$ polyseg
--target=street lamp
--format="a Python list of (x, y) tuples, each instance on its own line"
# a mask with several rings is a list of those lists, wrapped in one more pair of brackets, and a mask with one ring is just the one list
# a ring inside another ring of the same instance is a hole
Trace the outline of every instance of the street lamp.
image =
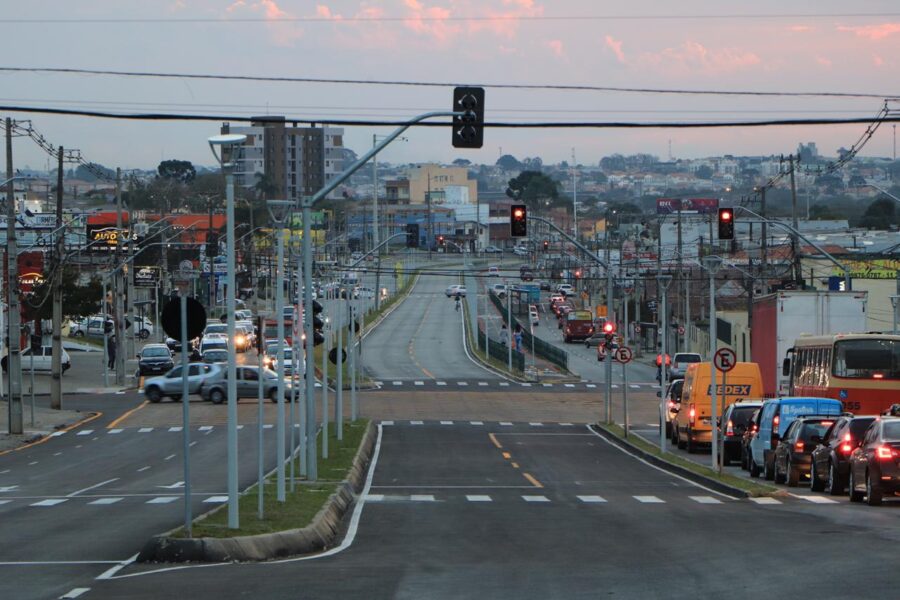
[(660, 387), (661, 391), (660, 398), (660, 451), (665, 453), (665, 413), (667, 374), (667, 367), (666, 363), (667, 351), (667, 291), (672, 281), (672, 275), (668, 274), (658, 274), (657, 279), (658, 293), (661, 298), (660, 314), (661, 316), (661, 350), (659, 356), (661, 357), (660, 370)]
[[(226, 260), (226, 283), (227, 295), (226, 299), (227, 331), (228, 339), (233, 341), (235, 336), (235, 243), (233, 162), (229, 151), (228, 162), (225, 162), (225, 152), (246, 141), (246, 136), (241, 134), (224, 134), (207, 138), (212, 153), (221, 166), (226, 178), (226, 241), (227, 245)], [(227, 475), (228, 511), (228, 527), (234, 529), (239, 528), (238, 497), (237, 433), (236, 349), (234, 343), (229, 343), (228, 347), (227, 380)]]

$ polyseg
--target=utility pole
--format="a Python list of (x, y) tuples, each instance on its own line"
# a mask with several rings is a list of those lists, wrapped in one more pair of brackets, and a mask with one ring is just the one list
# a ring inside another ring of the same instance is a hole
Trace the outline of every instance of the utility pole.
[[(685, 278), (683, 272), (683, 248), (682, 225), (682, 208), (681, 204), (682, 200), (679, 200), (677, 227), (677, 241), (678, 263), (677, 269), (679, 285), (679, 292), (683, 297), (685, 294)], [(680, 336), (680, 346), (676, 346), (676, 348), (686, 352), (686, 335)], [(688, 318), (687, 314), (685, 313), (682, 320), (683, 324), (687, 322)], [(665, 389), (663, 389), (663, 394), (665, 393)]]
[[(134, 261), (135, 245), (134, 216), (129, 206), (128, 241), (128, 254), (126, 275), (127, 297), (127, 310), (132, 326), (128, 335), (128, 357), (135, 356), (136, 351), (135, 346), (135, 334), (139, 331), (135, 316), (135, 295), (134, 280), (135, 268)], [(154, 327), (161, 327), (161, 324), (155, 322)]]
[(577, 217), (577, 177), (576, 164), (575, 149), (572, 147), (572, 174), (573, 196), (573, 236), (577, 239), (579, 239), (579, 235)]
[(428, 229), (427, 244), (428, 242), (429, 261), (432, 257), (433, 235), (433, 226), (431, 202), (430, 173), (430, 167), (426, 167), (427, 183), (426, 201), (427, 205), (427, 215), (428, 221), (427, 225)]
[[(373, 242), (373, 248), (378, 246), (379, 242), (379, 237), (378, 200), (378, 190), (377, 167), (377, 153), (372, 159), (373, 194), (373, 234), (372, 238)], [(377, 134), (373, 134), (373, 149), (377, 143)]]
[[(790, 154), (788, 158), (790, 166), (790, 179), (792, 202), (792, 225), (794, 230), (798, 230), (798, 211), (795, 178), (795, 156)], [(792, 257), (793, 263), (794, 281), (799, 284), (802, 278), (799, 247), (799, 240), (796, 233), (792, 231), (791, 236)], [(796, 157), (796, 161), (799, 161), (799, 157)]]
[[(125, 354), (124, 333), (125, 329), (124, 314), (124, 281), (123, 274), (127, 265), (122, 268), (116, 270), (114, 281), (115, 295), (115, 327), (116, 359), (115, 363), (116, 377), (116, 386), (124, 386), (125, 371)], [(117, 240), (115, 254), (117, 265), (121, 263), (120, 255), (124, 238), (122, 234), (123, 226), (121, 188), (121, 168), (116, 169), (116, 204), (117, 210), (116, 214)], [(133, 322), (132, 329), (137, 326)]]
[(52, 409), (60, 410), (62, 406), (62, 393), (61, 384), (62, 366), (61, 357), (62, 345), (61, 338), (62, 316), (62, 292), (61, 288), (65, 231), (61, 232), (63, 217), (63, 160), (64, 150), (61, 145), (58, 149), (58, 163), (55, 228), (57, 232), (54, 246), (55, 262), (52, 285), (52, 340), (50, 404)]
[(15, 225), (16, 219), (12, 149), (12, 131), (13, 123), (11, 118), (5, 118), (6, 133), (7, 203), (7, 268), (8, 278), (7, 282), (8, 298), (8, 372), (9, 377), (8, 408), (8, 433), (19, 434), (23, 433), (23, 422), (21, 384), (20, 327), (20, 311), (19, 302), (17, 249)]
[(767, 263), (767, 231), (766, 208), (766, 195), (767, 187), (763, 186), (760, 190), (760, 213), (763, 218), (761, 225), (761, 243), (760, 247), (761, 251), (760, 268), (762, 283), (762, 291), (763, 295), (768, 294)]

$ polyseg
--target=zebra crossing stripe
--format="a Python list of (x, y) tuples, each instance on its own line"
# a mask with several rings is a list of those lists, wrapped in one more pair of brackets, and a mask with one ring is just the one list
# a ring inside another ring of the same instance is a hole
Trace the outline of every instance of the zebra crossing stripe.
[(690, 499), (696, 502), (703, 504), (721, 504), (722, 502), (716, 498), (709, 496), (689, 496)]
[(655, 496), (633, 496), (638, 502), (645, 503), (665, 503), (665, 501)]
[(541, 495), (523, 495), (522, 497), (526, 502), (535, 503), (546, 503), (551, 501), (545, 496)]
[(488, 495), (467, 495), (466, 497), (469, 502), (492, 502), (492, 498)]
[(766, 497), (752, 497), (748, 499), (751, 500), (750, 501), (760, 505), (773, 505), (782, 504), (782, 502), (774, 498)]
[(105, 498), (100, 498), (96, 500), (92, 501), (87, 504), (91, 505), (110, 505), (121, 501), (124, 499), (121, 497), (109, 497)]
[(434, 496), (429, 494), (415, 494), (410, 496), (410, 500), (416, 502), (434, 502), (435, 500)]
[(607, 501), (603, 497), (596, 495), (578, 495), (577, 497), (581, 502), (586, 503), (606, 503)]

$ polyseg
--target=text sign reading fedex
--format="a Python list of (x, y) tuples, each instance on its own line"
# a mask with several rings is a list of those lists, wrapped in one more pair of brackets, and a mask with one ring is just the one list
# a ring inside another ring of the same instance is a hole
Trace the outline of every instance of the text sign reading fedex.
[[(724, 389), (726, 396), (748, 397), (751, 392), (751, 384), (726, 384)], [(722, 384), (716, 384), (716, 395), (722, 395), (723, 388)], [(707, 391), (708, 396), (710, 393), (711, 386), (708, 386)]]

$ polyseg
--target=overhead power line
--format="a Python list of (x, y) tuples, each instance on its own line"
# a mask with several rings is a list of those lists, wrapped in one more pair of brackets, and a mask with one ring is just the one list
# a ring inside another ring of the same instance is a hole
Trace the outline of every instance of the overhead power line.
[(881, 99), (900, 97), (894, 93), (839, 92), (808, 91), (804, 92), (775, 91), (682, 89), (552, 84), (536, 84), (414, 81), (406, 80), (391, 80), (261, 76), (251, 75), (235, 75), (138, 71), (128, 71), (42, 67), (18, 67), (0, 66), (0, 72), (72, 74), (151, 78), (195, 79), (230, 81), (255, 81), (259, 82), (391, 86), (436, 87), (445, 88), (463, 85), (470, 85), (496, 89), (540, 90), (655, 94), (778, 97), (825, 97), (848, 98), (874, 98)]

